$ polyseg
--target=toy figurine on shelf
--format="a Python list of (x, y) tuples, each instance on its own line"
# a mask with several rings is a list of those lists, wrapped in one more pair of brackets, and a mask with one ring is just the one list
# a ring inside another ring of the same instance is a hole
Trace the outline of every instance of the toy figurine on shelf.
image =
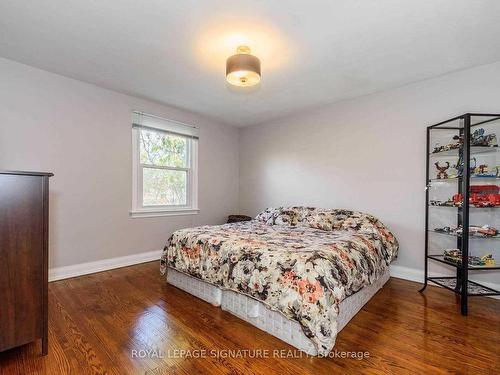
[(483, 128), (479, 128), (474, 131), (471, 136), (471, 140), (470, 142), (471, 146), (482, 147), (498, 147), (497, 138), (495, 133), (493, 133), (485, 135), (485, 131)]
[(480, 165), (474, 169), (474, 174), (470, 176), (472, 177), (479, 178), (494, 178), (498, 177), (499, 166), (495, 166), (495, 173), (489, 171), (488, 165), (484, 164)]
[(486, 266), (495, 266), (496, 264), (495, 260), (492, 255), (493, 254), (487, 254), (481, 258), (484, 262)]
[[(455, 165), (452, 167), (458, 171), (458, 175), (459, 177), (463, 176), (463, 170), (464, 166), (463, 159), (462, 155), (460, 155), (456, 165)], [(469, 165), (470, 174), (472, 175), (476, 169), (477, 163), (477, 161), (475, 157), (474, 157), (470, 159), (470, 167)]]
[(486, 164), (482, 164), (477, 167), (476, 167), (474, 171), (475, 175), (483, 175), (488, 173), (488, 166)]
[(445, 171), (450, 168), (450, 163), (448, 162), (446, 162), (446, 166), (441, 166), (440, 167), (439, 162), (435, 162), (436, 169), (438, 170), (437, 175), (437, 179), (448, 179), (449, 177), (447, 172)]

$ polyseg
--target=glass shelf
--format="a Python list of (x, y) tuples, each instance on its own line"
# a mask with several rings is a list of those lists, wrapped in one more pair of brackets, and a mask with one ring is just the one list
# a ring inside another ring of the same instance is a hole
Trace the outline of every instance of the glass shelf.
[[(448, 260), (444, 260), (444, 255), (434, 254), (430, 255), (428, 255), (428, 258), (457, 268), (461, 268), (461, 263)], [(500, 269), (500, 265), (498, 264), (494, 264), (496, 265), (473, 266), (469, 265), (468, 268), (470, 270), (491, 270)]]
[[(492, 176), (484, 177), (486, 176), (471, 176), (470, 178), (476, 181), (493, 181), (500, 180), (500, 177)], [(454, 178), (440, 179), (430, 179), (429, 182), (448, 182), (457, 181), (461, 180), (461, 177), (452, 177)]]
[[(500, 211), (495, 210), (500, 207), (500, 114), (476, 113), (467, 113), (427, 127), (426, 153), (425, 262), (425, 286), (419, 291), (423, 292), (429, 283), (437, 284), (460, 295), (460, 308), (462, 316), (468, 314), (468, 296), (483, 295), (500, 295), (500, 292), (486, 285), (481, 285), (469, 279), (469, 274), (485, 270), (484, 277), (497, 276), (500, 265), (500, 232), (492, 236), (482, 234), (496, 232), (481, 229), (481, 234), (475, 224), (481, 223), (492, 225), (500, 230)], [(454, 277), (432, 275), (427, 262), (440, 263), (456, 273)], [(484, 260), (474, 256), (485, 251), (491, 252), (495, 260), (484, 257)], [(457, 252), (447, 252), (450, 256), (443, 254), (446, 247), (453, 248)], [(460, 253), (469, 256), (464, 259), (450, 255)], [(490, 265), (470, 265), (469, 263), (482, 264), (489, 262)], [(458, 229), (458, 234), (451, 229)], [(445, 228), (451, 231), (440, 231)]]
[[(500, 235), (491, 236), (477, 235), (476, 235), (469, 233), (469, 239), (500, 239)], [(428, 230), (428, 232), (440, 234), (445, 235), (452, 237), (458, 238), (462, 238), (462, 236), (457, 234), (444, 232), (433, 230)]]
[[(493, 153), (499, 151), (499, 147), (479, 146), (472, 146), (470, 149), (470, 155), (480, 154), (487, 153)], [(437, 152), (432, 152), (428, 155), (430, 156), (441, 157), (453, 156), (457, 156), (458, 158), (460, 148), (455, 149)]]
[[(500, 292), (491, 288), (470, 280), (468, 280), (467, 285), (467, 292), (468, 296), (489, 296), (500, 295)], [(426, 279), (432, 282), (456, 293), (460, 293), (460, 288), (457, 288), (457, 282), (456, 277), (429, 277)]]
[[(428, 204), (429, 207), (446, 208), (455, 208), (462, 209), (462, 207), (460, 206), (442, 205), (436, 205)], [(500, 206), (484, 207), (478, 207), (471, 205), (468, 207), (471, 209), (485, 210), (488, 209), (496, 209), (500, 208)]]

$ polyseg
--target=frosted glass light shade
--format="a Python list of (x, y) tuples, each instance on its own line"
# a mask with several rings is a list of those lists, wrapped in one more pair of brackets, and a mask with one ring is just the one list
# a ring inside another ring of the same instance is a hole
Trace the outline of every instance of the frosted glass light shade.
[(261, 78), (261, 67), (260, 60), (256, 57), (250, 54), (249, 48), (241, 45), (238, 49), (238, 53), (228, 58), (226, 62), (226, 80), (233, 85), (243, 87), (253, 86), (259, 83)]

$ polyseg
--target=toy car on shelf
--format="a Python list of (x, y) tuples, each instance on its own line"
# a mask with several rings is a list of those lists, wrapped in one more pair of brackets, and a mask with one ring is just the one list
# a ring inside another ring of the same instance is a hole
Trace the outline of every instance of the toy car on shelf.
[(458, 227), (452, 226), (450, 227), (448, 226), (441, 228), (435, 228), (434, 231), (436, 232), (445, 233), (454, 234), (456, 232), (457, 228)]
[(461, 206), (461, 202), (460, 201), (460, 205), (456, 205), (452, 199), (451, 199), (447, 201), (431, 200), (430, 199), (429, 204), (432, 206), (451, 207), (457, 207)]
[(433, 153), (438, 153), (451, 150), (458, 149), (461, 147), (461, 143), (455, 142), (445, 145), (441, 145), (437, 144), (432, 152)]
[[(496, 264), (494, 259), (491, 254), (487, 254), (482, 257), (474, 256), (469, 255), (468, 260), (468, 266), (493, 266)], [(460, 265), (462, 261), (462, 252), (458, 249), (445, 249), (443, 255), (443, 259), (450, 262)]]
[(500, 195), (498, 194), (491, 194), (485, 195), (473, 194), (470, 199), (470, 203), (475, 206), (478, 207), (494, 207), (500, 205)]
[[(495, 185), (474, 185), (470, 187), (470, 191), (469, 204), (478, 207), (494, 207), (500, 205), (500, 196), (499, 192), (500, 188)], [(460, 207), (462, 204), (463, 196), (460, 192), (452, 197), (453, 206)]]
[[(460, 250), (458, 249), (446, 249), (448, 250), (444, 250), (443, 259), (450, 262), (460, 265), (462, 262), (462, 254)], [(484, 266), (485, 264), (480, 257), (474, 256), (469, 256), (468, 259), (468, 265), (471, 266)]]
[(471, 225), (473, 226), (469, 226), (469, 233), (472, 233), (473, 235), (477, 235), (481, 236), (490, 237), (498, 235), (498, 230), (495, 228), (488, 225), (481, 226), (477, 226)]
[[(493, 237), (498, 235), (498, 230), (495, 228), (488, 225), (481, 226), (473, 225), (469, 225), (469, 235), (476, 237)], [(461, 236), (463, 232), (462, 225), (457, 226), (448, 226), (441, 228), (434, 228), (434, 232), (445, 233), (453, 235)]]

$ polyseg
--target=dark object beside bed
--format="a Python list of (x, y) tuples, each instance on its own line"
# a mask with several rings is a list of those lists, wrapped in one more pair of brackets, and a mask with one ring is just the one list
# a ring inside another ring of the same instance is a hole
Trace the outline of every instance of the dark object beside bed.
[(249, 216), (243, 215), (229, 215), (228, 218), (227, 223), (243, 222), (247, 221), (251, 221), (253, 219)]

